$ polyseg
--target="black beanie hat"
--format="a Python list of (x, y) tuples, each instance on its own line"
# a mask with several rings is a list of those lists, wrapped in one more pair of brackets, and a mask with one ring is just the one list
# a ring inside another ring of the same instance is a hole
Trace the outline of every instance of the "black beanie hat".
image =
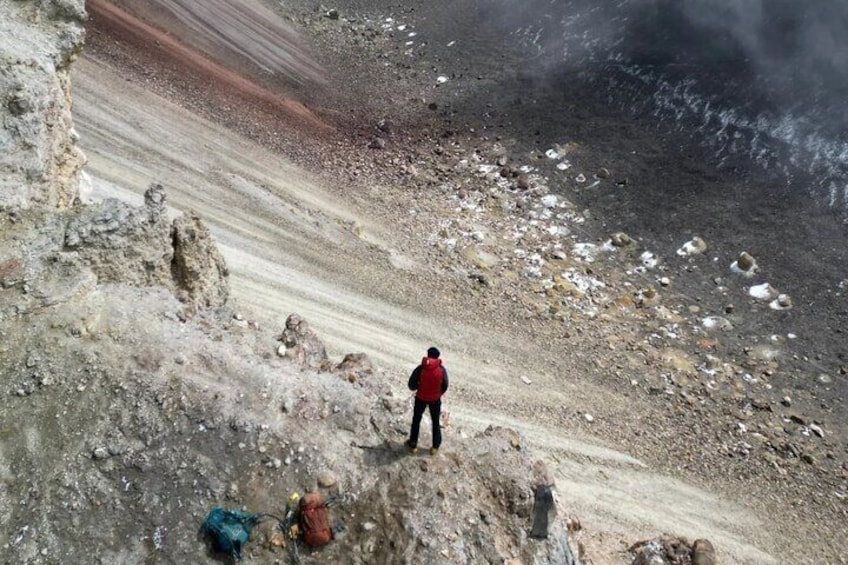
[(427, 355), (428, 357), (436, 359), (440, 357), (440, 352), (437, 348), (433, 347), (430, 347), (427, 351)]

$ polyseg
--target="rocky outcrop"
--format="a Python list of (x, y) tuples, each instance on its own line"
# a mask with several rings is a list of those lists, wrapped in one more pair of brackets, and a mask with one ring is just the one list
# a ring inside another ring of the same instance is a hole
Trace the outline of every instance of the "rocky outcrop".
[(519, 563), (543, 565), (575, 565), (577, 561), (570, 547), (567, 533), (561, 521), (550, 522), (545, 539), (532, 539), (527, 534), (533, 522), (534, 486), (546, 481), (544, 464), (533, 465), (524, 449), (522, 437), (514, 431), (498, 427), (491, 427), (464, 441), (455, 443), (449, 453), (435, 457), (408, 456), (402, 446), (368, 449), (367, 464), (375, 475), (372, 479), (375, 487), (358, 493), (357, 500), (349, 509), (359, 522), (352, 527), (354, 535), (348, 536), (326, 552), (328, 557), (343, 554), (345, 563)]
[[(81, 170), (86, 159), (77, 146), (71, 115), (70, 65), (83, 47), (85, 13), (83, 0), (32, 0), (0, 3), (0, 191), (0, 210), (39, 210), (45, 226), (40, 235), (24, 233), (20, 236), (29, 241), (39, 240), (43, 252), (15, 261), (4, 256), (3, 283), (6, 287), (26, 278), (34, 288), (56, 274), (55, 268), (46, 279), (41, 259), (49, 253), (71, 278), (85, 279), (88, 288), (93, 271), (97, 282), (117, 282), (139, 286), (162, 285), (177, 293), (182, 300), (200, 308), (225, 304), (228, 297), (227, 268), (206, 227), (194, 213), (171, 222), (166, 216), (164, 190), (158, 184), (146, 192), (144, 208), (135, 208), (112, 198), (91, 207), (72, 208), (75, 202), (82, 200), (89, 180)], [(67, 294), (48, 285), (42, 303), (53, 304)], [(62, 222), (68, 222), (59, 248), (55, 249), (57, 235), (62, 238)], [(54, 219), (47, 218), (52, 211), (60, 212)]]
[(173, 251), (171, 243), (171, 226), (163, 212), (163, 206), (151, 206), (148, 201), (144, 207), (136, 208), (116, 199), (108, 199), (97, 205), (81, 208), (69, 222), (65, 234), (64, 251), (76, 253), (83, 264), (91, 267), (102, 282), (123, 282), (139, 286), (161, 285), (170, 286)]
[(349, 353), (343, 358), (342, 362), (337, 365), (334, 370), (351, 383), (360, 381), (372, 375), (374, 371), (374, 365), (366, 353)]
[[(135, 208), (112, 198), (92, 207), (73, 208), (74, 203), (83, 199), (88, 182), (82, 168), (86, 158), (77, 146), (71, 114), (70, 64), (82, 49), (86, 14), (83, 0), (32, 0), (0, 3), (0, 189), (0, 210), (39, 210), (47, 227), (40, 236), (23, 234), (26, 240), (41, 239), (44, 252), (50, 252), (75, 279), (83, 267), (87, 287), (93, 271), (97, 282), (121, 282), (137, 286), (164, 285), (195, 306), (203, 307), (223, 305), (228, 297), (227, 268), (207, 229), (195, 214), (178, 219), (172, 224), (166, 216), (164, 191), (161, 186), (152, 187), (145, 196), (145, 207)], [(27, 273), (26, 279), (37, 286), (42, 280), (41, 253), (13, 264), (6, 258), (2, 283), (9, 286), (22, 278), (14, 273)], [(51, 288), (43, 291), (47, 305), (67, 294)], [(61, 235), (61, 223), (67, 221), (63, 240), (55, 250), (55, 235)], [(51, 221), (47, 216), (53, 211), (61, 212)]]
[(229, 292), (227, 267), (207, 228), (195, 214), (182, 216), (170, 222), (165, 212), (165, 195), (163, 187), (157, 184), (150, 187), (145, 194), (145, 206), (136, 208), (115, 199), (108, 199), (98, 205), (80, 208), (68, 224), (64, 239), (64, 252), (74, 254), (81, 264), (91, 268), (100, 282), (125, 283), (137, 286), (164, 286), (173, 290), (182, 301), (201, 307), (220, 306), (226, 302)]
[(222, 306), (227, 301), (229, 290), (227, 279), (229, 273), (223, 257), (214, 242), (208, 229), (197, 214), (190, 213), (175, 219), (171, 229), (173, 248), (173, 259), (171, 263), (171, 271), (173, 282), (180, 293), (185, 295), (199, 306), (204, 307)]
[(628, 551), (633, 558), (632, 565), (717, 565), (715, 550), (710, 540), (698, 539), (691, 543), (684, 538), (670, 535), (665, 535), (654, 539), (641, 541), (630, 547)]
[(329, 362), (325, 347), (323, 343), (309, 326), (306, 320), (296, 313), (292, 313), (286, 320), (285, 328), (278, 339), (282, 344), (278, 350), (278, 355), (290, 358), (299, 365), (316, 369), (325, 369), (329, 367)]
[(71, 207), (79, 194), (81, 177), (80, 172), (86, 158), (77, 146), (72, 123), (69, 66), (82, 48), (84, 33), (82, 25), (85, 15), (83, 0), (32, 0), (0, 3), (0, 146), (0, 209), (16, 209), (42, 206), (61, 209)]

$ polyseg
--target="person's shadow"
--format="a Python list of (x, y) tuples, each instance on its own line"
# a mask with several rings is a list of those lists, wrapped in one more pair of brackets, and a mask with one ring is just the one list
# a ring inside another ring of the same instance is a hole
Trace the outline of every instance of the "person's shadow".
[(393, 464), (405, 457), (415, 456), (408, 453), (406, 446), (401, 442), (395, 442), (388, 440), (384, 440), (383, 443), (375, 445), (358, 445), (356, 446), (364, 451), (363, 459), (366, 466), (371, 467), (379, 467)]

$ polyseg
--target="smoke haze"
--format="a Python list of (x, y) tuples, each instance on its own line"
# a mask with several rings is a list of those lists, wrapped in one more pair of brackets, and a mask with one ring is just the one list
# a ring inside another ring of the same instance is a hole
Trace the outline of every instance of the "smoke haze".
[(719, 163), (742, 156), (768, 170), (780, 170), (787, 179), (794, 175), (788, 168), (795, 168), (817, 180), (817, 195), (829, 205), (848, 209), (848, 118), (842, 110), (848, 93), (848, 2), (840, 0), (818, 0), (810, 3), (793, 0), (628, 0), (600, 3), (593, 0), (535, 0), (516, 2), (501, 0), (495, 21), (530, 53), (539, 77), (570, 73), (594, 89), (601, 88), (626, 111), (659, 119), (685, 131), (697, 130), (705, 143), (715, 147)]

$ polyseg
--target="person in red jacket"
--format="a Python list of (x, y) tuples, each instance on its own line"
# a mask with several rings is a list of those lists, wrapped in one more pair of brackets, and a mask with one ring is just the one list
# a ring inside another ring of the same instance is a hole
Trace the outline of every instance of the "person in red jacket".
[(432, 425), (432, 446), (430, 450), (431, 455), (437, 454), (441, 443), (440, 415), (441, 411), (441, 397), (447, 391), (449, 383), (448, 374), (440, 359), (440, 351), (434, 347), (430, 347), (427, 351), (427, 356), (423, 358), (421, 364), (415, 368), (410, 377), (408, 383), (409, 389), (416, 391), (410, 437), (406, 444), (411, 453), (416, 453), (420, 424), (425, 408), (429, 408)]

